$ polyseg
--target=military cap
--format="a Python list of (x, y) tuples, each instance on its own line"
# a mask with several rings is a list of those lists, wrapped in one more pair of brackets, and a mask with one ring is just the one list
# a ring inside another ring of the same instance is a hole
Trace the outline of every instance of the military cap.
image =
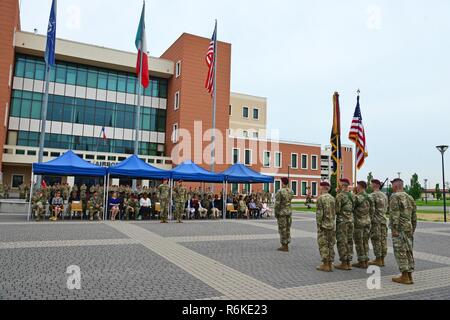
[(403, 183), (403, 180), (399, 178), (397, 178), (392, 181), (390, 182), (393, 184), (398, 182)]
[(381, 187), (381, 181), (377, 179), (373, 179), (371, 182), (371, 183), (380, 185)]
[(323, 187), (330, 187), (330, 183), (326, 181), (324, 181), (320, 183), (320, 186)]
[(344, 183), (350, 185), (351, 183), (349, 179), (345, 178), (339, 180), (341, 181), (339, 182)]
[(365, 189), (367, 189), (367, 183), (364, 181), (360, 181), (358, 182), (357, 183), (357, 184)]
[(284, 177), (284, 178), (281, 179), (281, 180), (283, 184), (284, 185), (288, 185), (289, 183), (289, 179)]

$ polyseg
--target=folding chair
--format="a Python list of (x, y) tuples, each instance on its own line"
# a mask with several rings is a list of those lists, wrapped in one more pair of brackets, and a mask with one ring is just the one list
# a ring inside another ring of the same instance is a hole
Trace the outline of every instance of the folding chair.
[(226, 210), (227, 214), (229, 213), (230, 218), (233, 219), (233, 214), (235, 214), (237, 216), (238, 211), (234, 208), (234, 204), (230, 203), (228, 203), (226, 207)]

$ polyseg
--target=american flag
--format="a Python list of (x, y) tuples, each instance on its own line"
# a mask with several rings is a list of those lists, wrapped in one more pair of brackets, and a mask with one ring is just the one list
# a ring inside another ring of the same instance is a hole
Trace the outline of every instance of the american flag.
[(208, 67), (208, 73), (207, 78), (205, 84), (205, 88), (207, 89), (208, 93), (212, 94), (215, 88), (214, 89), (215, 82), (214, 84), (215, 66), (215, 55), (217, 36), (217, 21), (216, 23), (213, 35), (206, 56), (205, 60)]
[(366, 138), (365, 133), (360, 106), (360, 97), (358, 96), (357, 100), (357, 104), (354, 115), (349, 135), (349, 139), (355, 143), (356, 147), (356, 165), (359, 171), (364, 164), (365, 160), (368, 156), (366, 149)]

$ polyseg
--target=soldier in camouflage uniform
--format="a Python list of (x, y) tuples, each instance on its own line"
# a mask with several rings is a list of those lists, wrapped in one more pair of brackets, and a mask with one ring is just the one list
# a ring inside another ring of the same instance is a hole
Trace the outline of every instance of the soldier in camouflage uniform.
[(5, 199), (5, 190), (3, 184), (0, 184), (0, 199)]
[(289, 187), (289, 180), (286, 178), (282, 178), (282, 189), (279, 190), (276, 195), (275, 211), (275, 215), (277, 219), (281, 245), (283, 245), (277, 250), (283, 252), (288, 252), (289, 250), (288, 244), (289, 245), (291, 241), (290, 230), (292, 223), (292, 209), (291, 202), (294, 195), (293, 191)]
[(353, 258), (353, 243), (354, 221), (353, 217), (354, 201), (354, 196), (349, 190), (350, 181), (347, 179), (341, 179), (340, 184), (341, 190), (336, 196), (336, 233), (337, 247), (341, 263), (340, 265), (335, 265), (335, 268), (341, 270), (352, 270), (351, 266), (351, 262)]
[(32, 207), (35, 217), (36, 222), (37, 222), (44, 218), (45, 214), (46, 199), (44, 194), (41, 190), (37, 190), (35, 194), (32, 198)]
[(102, 220), (103, 210), (103, 202), (101, 198), (99, 197), (97, 192), (94, 192), (89, 201), (89, 211), (90, 221), (94, 221), (94, 216), (97, 215), (97, 220)]
[(126, 203), (125, 208), (126, 220), (130, 220), (131, 215), (134, 218), (132, 219), (136, 219), (136, 217), (139, 212), (139, 206), (140, 208), (139, 201), (136, 195), (135, 194), (131, 194)]
[(317, 234), (318, 244), (322, 262), (322, 264), (316, 268), (319, 271), (328, 272), (332, 272), (335, 253), (334, 254), (335, 237), (336, 223), (335, 225), (336, 213), (336, 207), (335, 200), (332, 195), (329, 194), (330, 186), (329, 182), (323, 182), (320, 184), (321, 188), (321, 195), (317, 201), (316, 217), (317, 227)]
[(167, 218), (168, 220), (168, 213), (170, 202), (170, 188), (166, 181), (164, 181), (158, 188), (159, 194), (160, 206), (161, 214), (160, 212), (161, 219), (161, 223), (168, 223)]
[(358, 263), (353, 264), (352, 266), (357, 268), (368, 269), (369, 251), (369, 244), (371, 220), (370, 219), (370, 214), (372, 206), (371, 198), (369, 196), (366, 192), (367, 186), (367, 182), (361, 181), (357, 183), (354, 211), (354, 241), (358, 258)]
[(21, 184), (20, 186), (19, 184), (19, 198), (21, 199), (25, 199), (25, 184)]
[(9, 185), (4, 185), (4, 197), (5, 199), (9, 199), (10, 188)]
[(185, 208), (185, 204), (187, 200), (187, 192), (186, 188), (182, 185), (182, 181), (178, 181), (173, 191), (174, 192), (175, 212), (175, 219), (176, 217), (178, 223), (182, 223), (182, 216)]
[(389, 225), (392, 232), (393, 245), (394, 249), (394, 254), (399, 268), (402, 275), (392, 279), (394, 282), (402, 284), (410, 285), (414, 283), (412, 274), (415, 268), (415, 263), (413, 253), (414, 237), (413, 239), (417, 224), (416, 205), (413, 198), (404, 192), (404, 182), (400, 179), (395, 179), (392, 183), (394, 194), (391, 196), (389, 205), (390, 219)]
[(87, 190), (87, 186), (84, 184), (82, 184), (80, 188), (80, 199), (82, 203), (82, 207), (83, 215), (84, 217), (86, 215), (86, 211), (88, 206), (87, 201), (87, 196), (86, 194)]
[(384, 193), (380, 191), (381, 185), (381, 181), (374, 179), (372, 181), (372, 186), (373, 192), (370, 196), (372, 201), (373, 206), (371, 212), (371, 224), (370, 237), (373, 247), (374, 252), (376, 259), (367, 263), (370, 265), (375, 265), (381, 267), (385, 266), (384, 260), (387, 255), (387, 232), (388, 232), (386, 215), (388, 206), (388, 198)]

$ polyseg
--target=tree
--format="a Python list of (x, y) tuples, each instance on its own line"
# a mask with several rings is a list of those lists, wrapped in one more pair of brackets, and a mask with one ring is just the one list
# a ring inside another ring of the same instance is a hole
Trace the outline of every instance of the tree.
[(437, 200), (441, 200), (442, 196), (442, 192), (440, 188), (440, 185), (438, 184), (436, 184), (435, 192), (435, 196)]
[(373, 179), (373, 175), (371, 171), (368, 175), (367, 180), (367, 193), (369, 193), (369, 194), (373, 192), (372, 186), (371, 184)]
[(422, 188), (419, 182), (419, 178), (417, 174), (415, 173), (412, 177), (411, 181), (411, 185), (408, 191), (409, 191), (408, 193), (414, 200), (418, 200), (420, 197), (422, 192)]

